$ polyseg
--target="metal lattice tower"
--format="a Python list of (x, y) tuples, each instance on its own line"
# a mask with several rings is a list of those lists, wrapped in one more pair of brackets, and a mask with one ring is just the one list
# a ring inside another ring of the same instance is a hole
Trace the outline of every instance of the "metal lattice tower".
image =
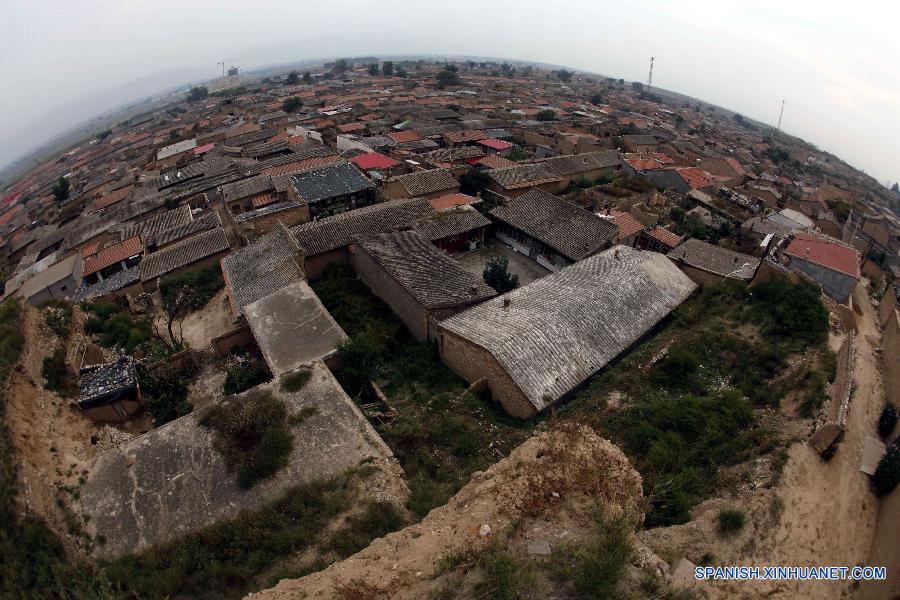
[(650, 59), (650, 63), (649, 72), (647, 83), (647, 87), (650, 88), (652, 84), (653, 69), (655, 57), (651, 57)]
[(785, 102), (785, 100), (782, 100), (782, 105), (780, 111), (777, 125), (776, 129), (780, 132), (782, 120)]

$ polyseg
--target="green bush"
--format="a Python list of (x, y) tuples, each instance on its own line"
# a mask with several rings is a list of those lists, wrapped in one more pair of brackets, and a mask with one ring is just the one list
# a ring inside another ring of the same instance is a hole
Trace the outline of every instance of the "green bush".
[(482, 554), (477, 563), (479, 580), (474, 587), (475, 597), (496, 600), (513, 600), (525, 597), (535, 580), (533, 572), (508, 552), (493, 544)]
[(172, 369), (167, 370), (154, 374), (139, 366), (139, 378), (142, 391), (148, 412), (154, 417), (154, 425), (158, 427), (175, 419), (188, 414), (194, 409), (188, 400), (188, 387), (182, 375)]
[(805, 417), (811, 417), (818, 411), (827, 396), (826, 391), (826, 378), (824, 374), (816, 369), (808, 371), (804, 379), (804, 390), (802, 394), (799, 409), (800, 414)]
[(238, 394), (254, 387), (271, 379), (271, 374), (267, 368), (257, 363), (251, 363), (250, 365), (242, 367), (237, 365), (228, 367), (226, 371), (226, 378), (224, 382), (224, 393), (228, 395)]
[(819, 288), (813, 284), (805, 281), (794, 283), (779, 278), (775, 278), (752, 287), (752, 319), (761, 325), (765, 333), (793, 346), (798, 349), (806, 344), (819, 344), (827, 340), (828, 324), (828, 312), (821, 300), (821, 294)]
[(735, 534), (745, 526), (747, 518), (744, 511), (737, 509), (722, 509), (718, 515), (718, 529), (721, 534), (728, 536)]
[(285, 466), (292, 448), (293, 437), (287, 428), (288, 414), (285, 403), (268, 392), (257, 392), (240, 401), (216, 405), (210, 408), (200, 421), (201, 425), (212, 429), (216, 432), (215, 447), (223, 455), (228, 472), (236, 474), (236, 483), (243, 489), (248, 489), (260, 481), (272, 476)]
[(76, 394), (76, 385), (70, 372), (66, 364), (66, 358), (64, 348), (58, 348), (51, 355), (44, 358), (42, 364), (42, 375), (46, 381), (45, 388), (55, 392), (64, 397), (70, 397)]
[(898, 412), (895, 406), (889, 402), (882, 411), (879, 418), (878, 427), (879, 435), (883, 438), (887, 438), (893, 431), (898, 421)]
[(84, 329), (85, 333), (97, 336), (100, 345), (107, 348), (119, 348), (129, 355), (139, 348), (152, 355), (166, 354), (157, 346), (161, 343), (154, 339), (152, 324), (146, 319), (135, 319), (130, 314), (123, 312), (114, 303), (94, 303), (86, 305), (86, 310), (92, 314), (85, 322)]
[(370, 502), (361, 514), (350, 517), (347, 521), (347, 525), (334, 533), (328, 542), (326, 547), (342, 558), (352, 555), (366, 547), (375, 539), (402, 528), (407, 524), (404, 517), (394, 504), (387, 502)]
[(620, 598), (619, 588), (634, 554), (634, 549), (631, 539), (631, 527), (624, 515), (612, 516), (601, 513), (596, 517), (597, 532), (594, 538), (581, 545), (568, 551), (568, 565), (562, 573), (572, 584), (579, 598)]
[(895, 489), (900, 481), (900, 440), (895, 440), (888, 448), (878, 465), (872, 479), (877, 495), (882, 496), (889, 494)]

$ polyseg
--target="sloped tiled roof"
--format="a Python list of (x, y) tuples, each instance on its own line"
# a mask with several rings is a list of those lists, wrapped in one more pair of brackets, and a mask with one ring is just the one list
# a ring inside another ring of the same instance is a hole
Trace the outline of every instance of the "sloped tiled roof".
[(516, 162), (503, 157), (497, 154), (492, 155), (488, 155), (474, 162), (490, 169), (500, 169), (508, 167), (513, 167), (519, 165)]
[(855, 278), (860, 278), (860, 270), (859, 266), (860, 258), (859, 252), (854, 248), (848, 246), (824, 236), (816, 236), (805, 234), (797, 234), (785, 250), (784, 253), (789, 256), (799, 258)]
[(683, 237), (676, 234), (669, 230), (662, 227), (654, 227), (645, 234), (652, 238), (671, 248), (675, 247), (682, 241)]
[(494, 169), (487, 171), (488, 175), (504, 189), (516, 189), (527, 187), (540, 185), (544, 183), (557, 182), (562, 181), (561, 177), (547, 167), (537, 164), (519, 164), (515, 166), (499, 169)]
[(90, 257), (85, 258), (84, 265), (83, 276), (85, 277), (98, 271), (128, 258), (141, 254), (144, 248), (139, 234), (126, 240), (103, 249)]
[(121, 239), (127, 239), (137, 234), (148, 236), (181, 225), (188, 223), (193, 219), (190, 207), (186, 204), (177, 208), (153, 216), (140, 222), (127, 224), (121, 231)]
[(642, 223), (629, 213), (618, 211), (611, 211), (612, 220), (618, 228), (617, 242), (625, 239), (639, 232), (643, 229)]
[(140, 265), (141, 282), (145, 282), (162, 276), (198, 261), (229, 249), (229, 244), (225, 231), (221, 228), (216, 228), (174, 244), (144, 258)]
[(226, 203), (238, 200), (273, 189), (272, 178), (267, 175), (261, 174), (221, 186), (221, 191), (223, 198)]
[(427, 308), (449, 307), (483, 301), (496, 295), (495, 291), (484, 282), (482, 278), (469, 272), (415, 231), (400, 231), (389, 233), (355, 237), (354, 241), (360, 249), (367, 254), (420, 304)]
[(596, 215), (582, 208), (541, 190), (533, 189), (504, 205), (497, 207), (490, 211), (491, 216), (525, 233), (557, 251), (569, 260), (578, 261), (596, 252), (615, 240), (617, 229), (615, 224)]
[(673, 260), (720, 276), (743, 280), (748, 280), (752, 279), (760, 263), (760, 259), (740, 253), (696, 239), (689, 239), (669, 252), (668, 256)]
[(440, 327), (462, 337), (483, 348), (493, 356), (537, 410), (542, 410), (572, 390), (627, 349), (693, 293), (697, 286), (664, 255), (616, 246), (492, 300), (481, 303), (441, 322)]
[(560, 175), (565, 176), (595, 170), (615, 167), (621, 165), (621, 160), (617, 151), (612, 150), (608, 151), (589, 152), (576, 155), (567, 155), (549, 158), (541, 160), (540, 164), (548, 166), (551, 170)]
[(291, 177), (292, 184), (294, 189), (302, 200), (308, 203), (374, 188), (374, 184), (360, 172), (358, 168), (346, 162), (339, 162), (327, 166), (306, 171)]
[(457, 235), (481, 228), (489, 226), (492, 222), (481, 213), (467, 204), (436, 212), (428, 215), (417, 221), (413, 228), (425, 238), (432, 242), (438, 240)]
[(406, 226), (411, 226), (416, 220), (434, 211), (427, 201), (421, 198), (412, 198), (390, 201), (357, 209), (296, 226), (293, 230), (301, 247), (307, 256), (314, 255), (347, 246), (352, 242), (353, 236), (390, 232)]
[(300, 253), (300, 248), (294, 235), (282, 224), (278, 223), (271, 231), (253, 243), (237, 251), (222, 259), (221, 264), (228, 291), (229, 300), (234, 314), (241, 315), (245, 306), (304, 278), (304, 274), (296, 260)]
[(163, 246), (198, 233), (222, 226), (221, 219), (217, 211), (212, 210), (188, 222), (162, 231), (153, 236), (153, 241), (159, 246)]
[(395, 181), (399, 182), (409, 195), (410, 197), (421, 196), (441, 191), (450, 190), (459, 185), (451, 172), (445, 169), (434, 169), (430, 170), (420, 171), (391, 178), (389, 181)]

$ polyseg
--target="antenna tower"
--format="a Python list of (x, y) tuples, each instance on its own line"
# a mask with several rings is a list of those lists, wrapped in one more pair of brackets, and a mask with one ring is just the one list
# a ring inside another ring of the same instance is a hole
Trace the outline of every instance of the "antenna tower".
[(780, 132), (781, 126), (783, 113), (785, 102), (785, 100), (782, 100), (782, 105), (780, 111), (777, 125), (776, 129)]
[(650, 59), (650, 63), (649, 72), (647, 83), (647, 87), (650, 88), (652, 84), (653, 68), (655, 57), (651, 57)]

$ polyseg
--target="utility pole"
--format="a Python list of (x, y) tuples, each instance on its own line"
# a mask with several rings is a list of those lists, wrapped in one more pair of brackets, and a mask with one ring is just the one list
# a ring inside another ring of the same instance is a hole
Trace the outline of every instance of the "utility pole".
[(652, 81), (653, 69), (655, 57), (651, 57), (650, 60), (649, 74), (648, 76), (647, 85), (648, 91), (652, 84)]
[(223, 60), (222, 62), (217, 62), (216, 64), (218, 65), (222, 65), (222, 76), (224, 79), (225, 75), (225, 63)]
[(780, 111), (777, 125), (776, 130), (780, 131), (781, 127), (782, 120), (784, 107), (785, 103), (785, 100), (782, 100), (782, 104), (781, 109)]

